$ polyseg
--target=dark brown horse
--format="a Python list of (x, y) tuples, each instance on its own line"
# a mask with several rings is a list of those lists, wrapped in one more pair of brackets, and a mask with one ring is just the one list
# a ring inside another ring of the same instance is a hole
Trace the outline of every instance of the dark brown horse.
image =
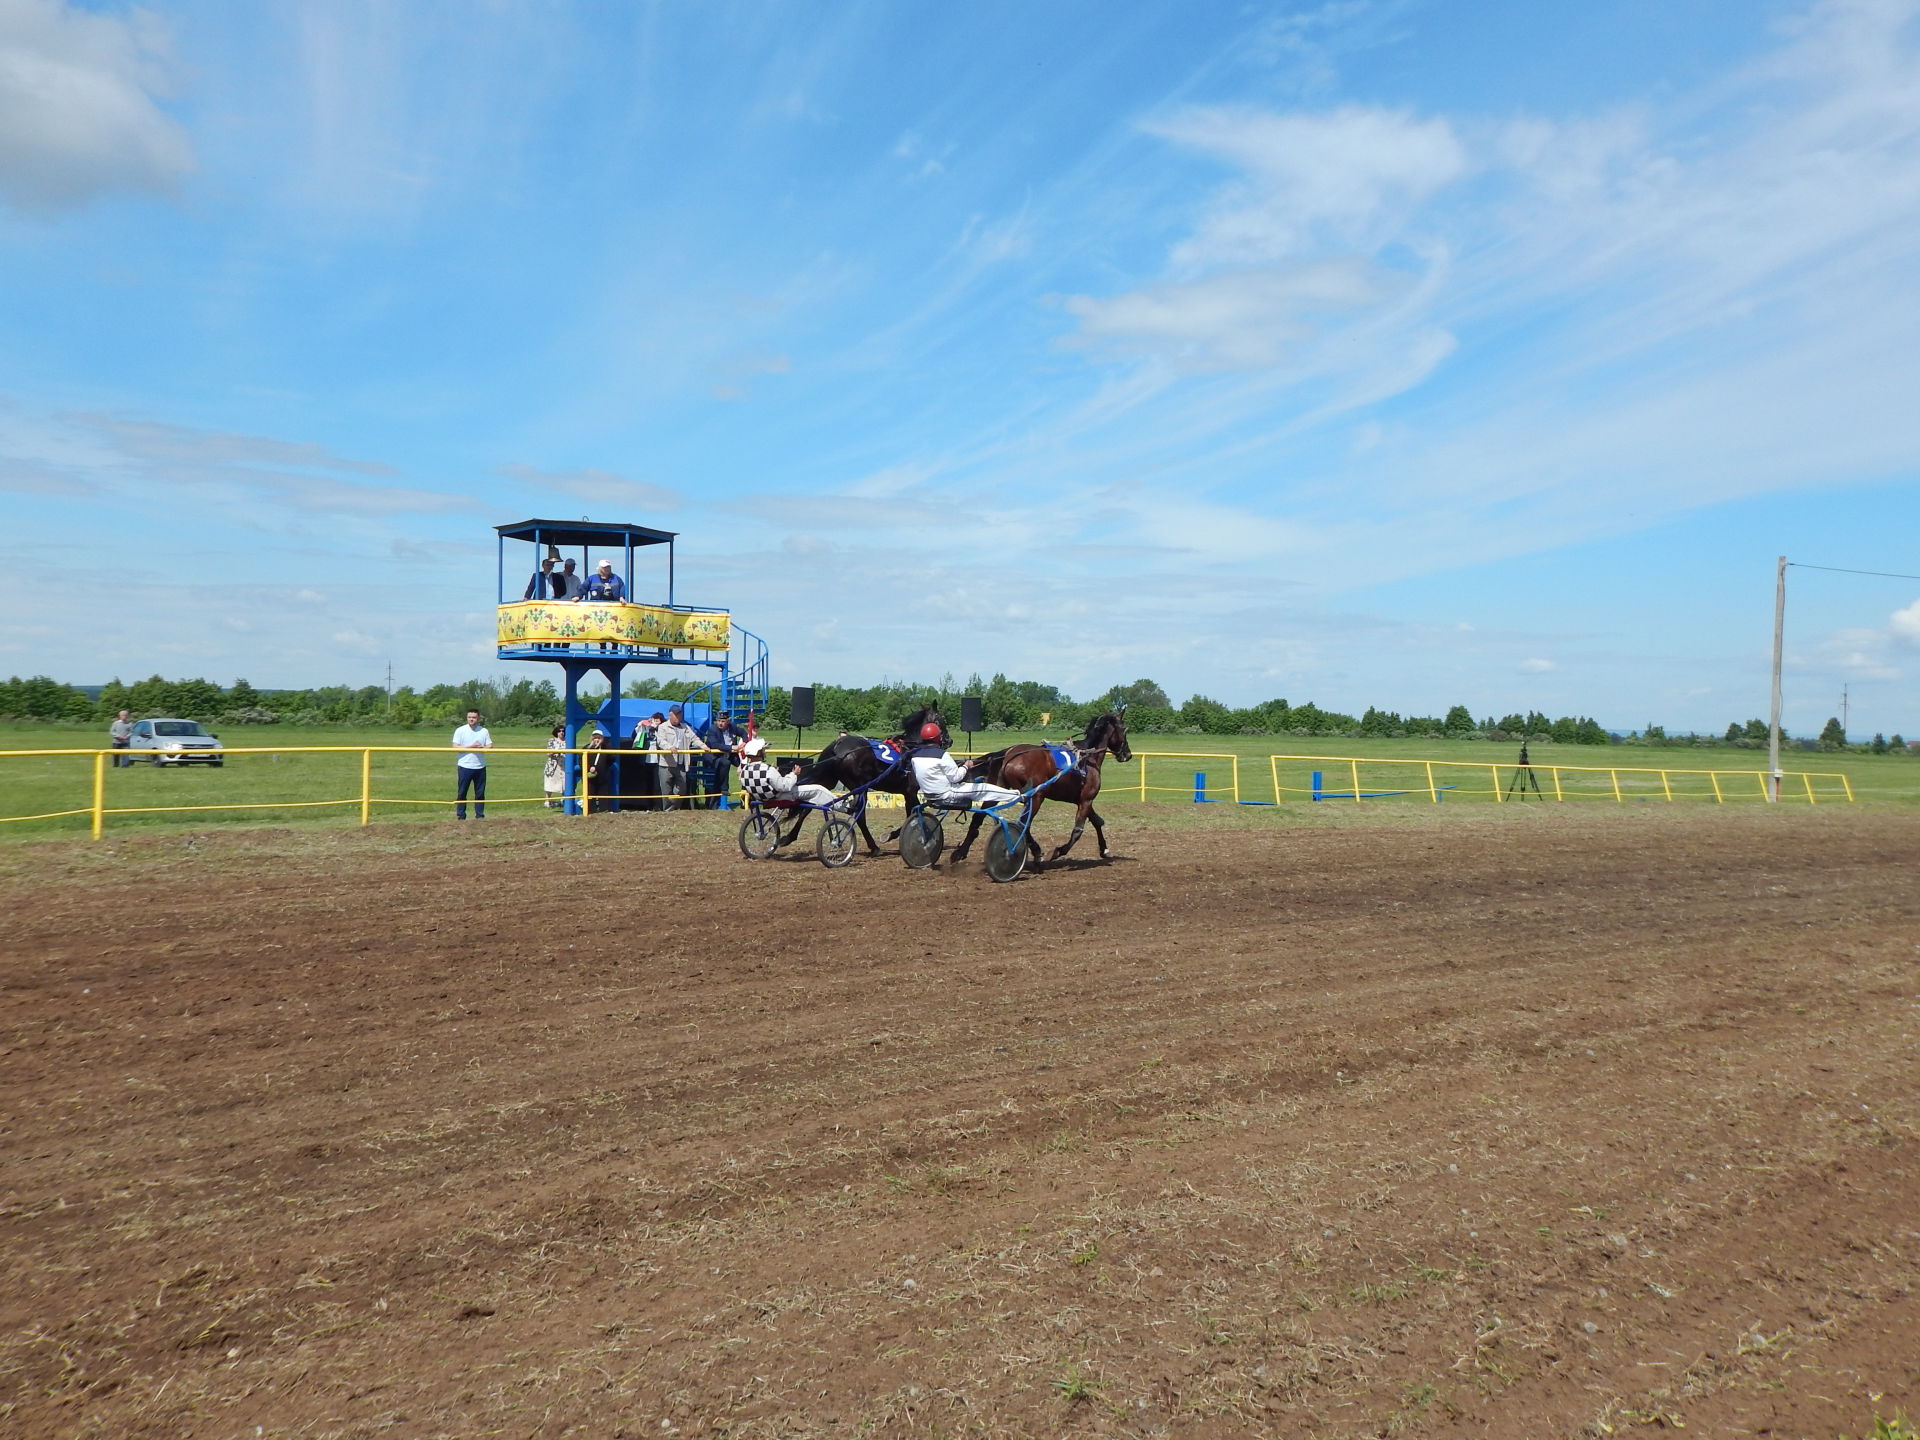
[[(1057, 861), (1069, 852), (1091, 819), (1102, 859), (1112, 858), (1104, 837), (1103, 823), (1092, 803), (1101, 790), (1101, 764), (1108, 755), (1123, 763), (1132, 759), (1121, 712), (1109, 712), (1097, 716), (1088, 723), (1084, 738), (1075, 745), (1078, 760), (1072, 769), (1060, 770), (1050, 749), (1043, 745), (1016, 745), (969, 762), (968, 769), (993, 784), (1021, 792), (1037, 789), (1032, 802), (1036, 813), (1043, 800), (1053, 800), (1077, 806), (1074, 828), (1049, 859)], [(977, 814), (952, 860), (964, 859), (985, 817)], [(1042, 853), (1029, 825), (1026, 844), (1037, 862)]]
[[(800, 767), (800, 782), (859, 791), (879, 791), (902, 794), (909, 809), (919, 801), (913, 769), (905, 757), (920, 741), (920, 728), (929, 721), (941, 727), (941, 745), (949, 743), (945, 722), (936, 705), (928, 704), (906, 716), (892, 744), (899, 758), (890, 765), (877, 757), (867, 737), (845, 734), (829, 744), (813, 761)], [(872, 856), (881, 852), (867, 825), (864, 804), (854, 809), (853, 816)], [(808, 812), (799, 810), (790, 833), (780, 843), (789, 844), (796, 838)], [(899, 833), (897, 829), (886, 837), (891, 841)]]

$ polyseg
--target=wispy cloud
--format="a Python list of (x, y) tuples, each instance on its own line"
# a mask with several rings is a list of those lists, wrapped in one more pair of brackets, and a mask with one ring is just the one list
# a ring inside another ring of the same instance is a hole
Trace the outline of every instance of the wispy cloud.
[(166, 29), (156, 14), (139, 8), (123, 16), (98, 13), (52, 0), (7, 0), (0, 4), (0, 197), (22, 212), (49, 216), (81, 207), (102, 194), (123, 190), (168, 192), (195, 168), (195, 156), (185, 132), (160, 106), (170, 87), (173, 69)]
[(605, 507), (628, 506), (643, 510), (677, 510), (684, 502), (680, 492), (649, 482), (629, 479), (612, 472), (591, 468), (551, 471), (527, 464), (510, 464), (500, 467), (500, 474), (538, 491), (561, 494), (580, 501)]

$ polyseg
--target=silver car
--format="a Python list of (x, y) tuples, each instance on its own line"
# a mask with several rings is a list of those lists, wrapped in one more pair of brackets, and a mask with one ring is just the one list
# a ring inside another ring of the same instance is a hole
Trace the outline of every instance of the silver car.
[(140, 720), (134, 724), (128, 748), (131, 753), (143, 752), (151, 764), (164, 766), (193, 763), (204, 763), (216, 767), (224, 764), (219, 739), (194, 720), (157, 718)]

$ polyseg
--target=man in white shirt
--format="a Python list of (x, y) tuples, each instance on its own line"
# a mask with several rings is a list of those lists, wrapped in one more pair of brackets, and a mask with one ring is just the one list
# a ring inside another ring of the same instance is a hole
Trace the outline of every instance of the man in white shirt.
[(553, 577), (554, 599), (562, 601), (580, 601), (584, 593), (584, 584), (576, 572), (576, 561), (570, 557), (563, 561), (561, 572)]
[(492, 737), (484, 725), (480, 711), (468, 710), (465, 723), (453, 731), (451, 746), (461, 752), (456, 763), (458, 779), (456, 805), (456, 820), (465, 820), (469, 790), (473, 793), (475, 819), (484, 818), (484, 805), (486, 789), (486, 761), (484, 752), (493, 746)]

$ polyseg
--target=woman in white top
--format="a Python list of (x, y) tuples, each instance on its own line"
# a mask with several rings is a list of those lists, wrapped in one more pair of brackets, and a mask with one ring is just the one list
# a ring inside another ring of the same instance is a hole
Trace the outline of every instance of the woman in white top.
[(566, 745), (563, 726), (556, 726), (552, 729), (543, 771), (543, 789), (547, 797), (546, 809), (561, 809), (566, 786)]

